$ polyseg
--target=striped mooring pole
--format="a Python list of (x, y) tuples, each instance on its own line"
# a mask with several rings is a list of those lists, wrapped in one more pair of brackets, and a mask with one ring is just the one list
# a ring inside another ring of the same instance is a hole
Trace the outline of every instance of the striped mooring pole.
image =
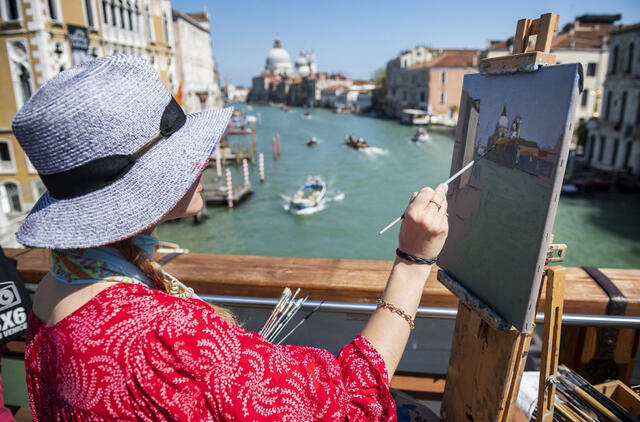
[(264, 155), (265, 154), (261, 153), (259, 155), (259, 172), (260, 182), (263, 183), (265, 178), (264, 171)]
[(233, 208), (233, 194), (232, 179), (231, 172), (229, 168), (226, 168), (227, 193), (228, 208)]

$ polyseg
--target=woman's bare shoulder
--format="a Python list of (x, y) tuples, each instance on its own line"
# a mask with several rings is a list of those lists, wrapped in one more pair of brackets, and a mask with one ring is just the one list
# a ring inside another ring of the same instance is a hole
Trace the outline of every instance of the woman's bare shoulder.
[(88, 284), (72, 285), (63, 283), (54, 278), (51, 273), (47, 273), (39, 284), (33, 299), (32, 311), (39, 320), (48, 325), (52, 325), (57, 323), (84, 305), (102, 291), (116, 284), (112, 282), (100, 282)]

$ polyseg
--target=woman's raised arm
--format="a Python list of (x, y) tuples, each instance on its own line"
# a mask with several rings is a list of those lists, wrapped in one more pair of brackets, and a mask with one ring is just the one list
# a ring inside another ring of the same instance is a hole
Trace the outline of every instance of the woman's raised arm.
[[(427, 259), (436, 258), (442, 249), (448, 233), (447, 205), (446, 200), (447, 185), (440, 185), (436, 189), (424, 188), (420, 192), (414, 193), (406, 211), (399, 235), (399, 250), (416, 257)], [(403, 354), (410, 332), (410, 324), (402, 316), (388, 308), (379, 307), (370, 318), (362, 334), (378, 351), (385, 362), (390, 380), (393, 375)], [(414, 318), (421, 299), (424, 286), (433, 265), (415, 263), (397, 256), (385, 289), (381, 298), (384, 302), (399, 310), (409, 317)]]

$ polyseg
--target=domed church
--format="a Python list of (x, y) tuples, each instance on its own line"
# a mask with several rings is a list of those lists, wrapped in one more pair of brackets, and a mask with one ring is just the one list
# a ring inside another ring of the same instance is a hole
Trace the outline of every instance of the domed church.
[(293, 70), (289, 54), (281, 45), (280, 37), (276, 35), (273, 48), (268, 52), (265, 67), (265, 72), (285, 76), (292, 76)]

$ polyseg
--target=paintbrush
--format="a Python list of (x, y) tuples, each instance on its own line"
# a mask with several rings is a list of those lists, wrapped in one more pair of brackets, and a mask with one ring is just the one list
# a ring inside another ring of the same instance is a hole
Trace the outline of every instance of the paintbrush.
[(272, 312), (265, 323), (263, 327), (260, 331), (259, 334), (264, 336), (265, 334), (270, 328), (273, 323), (281, 310), (281, 307), (286, 304), (291, 296), (291, 291), (287, 286), (283, 291), (279, 300)]
[(283, 319), (287, 317), (289, 312), (296, 304), (296, 297), (300, 291), (299, 287), (294, 294), (284, 303), (282, 305), (275, 319), (272, 323), (268, 329), (264, 330), (263, 337), (269, 341), (270, 341), (274, 332), (280, 325)]
[(278, 345), (282, 344), (286, 339), (287, 338), (308, 319), (312, 315), (320, 308), (325, 301), (326, 300), (323, 300), (311, 311), (282, 338), (277, 344)]
[(274, 331), (272, 335), (269, 337), (269, 341), (274, 342), (277, 337), (278, 337), (280, 333), (292, 319), (298, 311), (306, 301), (309, 296), (308, 294), (305, 298), (299, 299), (297, 303), (295, 303), (293, 307)]
[[(487, 154), (496, 147), (496, 143), (489, 148), (475, 160), (470, 162), (457, 172), (453, 175), (443, 182), (441, 184), (447, 185), (456, 179), (487, 155)], [(405, 215), (403, 214), (388, 225), (379, 232), (378, 235), (381, 235), (396, 224), (403, 219)]]

